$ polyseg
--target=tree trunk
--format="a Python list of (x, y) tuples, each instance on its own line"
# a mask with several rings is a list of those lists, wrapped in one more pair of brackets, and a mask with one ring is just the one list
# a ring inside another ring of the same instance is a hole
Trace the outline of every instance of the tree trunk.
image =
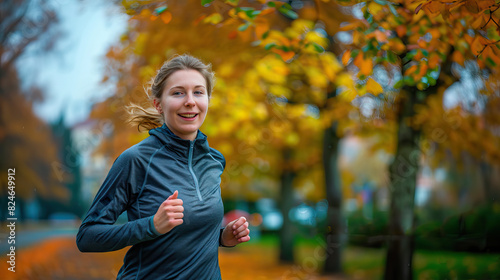
[(327, 221), (328, 225), (328, 229), (326, 235), (326, 257), (323, 270), (325, 274), (338, 274), (342, 273), (341, 260), (341, 248), (342, 234), (344, 229), (342, 221), (342, 215), (341, 208), (342, 196), (340, 180), (340, 174), (338, 166), (338, 149), (339, 139), (336, 133), (336, 122), (333, 126), (326, 129), (325, 128), (323, 142), (323, 160), (325, 179), (326, 194), (328, 203)]
[(415, 130), (408, 125), (408, 118), (412, 117), (415, 113), (414, 106), (417, 102), (417, 95), (415, 90), (410, 89), (406, 91), (407, 95), (398, 101), (398, 122), (397, 147), (394, 161), (391, 163), (389, 172), (391, 180), (390, 193), (389, 234), (384, 278), (387, 280), (412, 280), (412, 272), (413, 240), (412, 236), (414, 217), (414, 201), (417, 175), (421, 153), (418, 146), (420, 131)]
[(285, 148), (283, 152), (283, 170), (281, 175), (280, 202), (280, 208), (283, 218), (283, 224), (279, 232), (280, 252), (279, 260), (286, 263), (293, 263), (294, 261), (293, 249), (294, 245), (293, 243), (294, 235), (293, 226), (289, 217), (289, 213), (293, 206), (293, 181), (295, 174), (290, 167), (290, 161), (292, 153), (290, 149)]
[(493, 190), (492, 169), (493, 169), (491, 165), (483, 159), (483, 160), (480, 161), (480, 168), (482, 177), (485, 200), (486, 204), (491, 204), (495, 202), (496, 198), (496, 194)]

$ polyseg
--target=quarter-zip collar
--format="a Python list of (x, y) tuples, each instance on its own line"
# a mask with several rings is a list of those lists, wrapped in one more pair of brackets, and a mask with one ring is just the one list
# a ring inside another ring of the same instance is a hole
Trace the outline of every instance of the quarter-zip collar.
[(201, 148), (203, 150), (199, 152), (209, 152), (210, 150), (208, 145), (207, 136), (199, 130), (196, 137), (194, 141), (183, 139), (176, 135), (164, 124), (160, 127), (156, 128), (149, 131), (149, 134), (156, 137), (164, 144), (168, 144), (172, 147), (181, 151), (187, 155), (189, 151), (191, 143), (195, 149)]
[(203, 201), (204, 200), (201, 194), (200, 189), (199, 182), (197, 177), (194, 171), (193, 166), (194, 158), (196, 158), (210, 152), (210, 148), (208, 144), (206, 135), (198, 130), (197, 135), (194, 141), (182, 139), (176, 135), (164, 124), (163, 126), (149, 131), (149, 134), (155, 136), (163, 143), (171, 148), (176, 150), (182, 154), (186, 156), (187, 161), (187, 165), (189, 172), (192, 177), (194, 185), (199, 201)]

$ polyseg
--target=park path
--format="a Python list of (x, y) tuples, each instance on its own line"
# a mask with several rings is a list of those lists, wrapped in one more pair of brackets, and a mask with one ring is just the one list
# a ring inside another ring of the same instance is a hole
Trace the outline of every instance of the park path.
[[(16, 253), (16, 273), (8, 271), (7, 257), (3, 253), (0, 259), (0, 279), (9, 280), (19, 279), (28, 280), (73, 280), (114, 279), (121, 265), (126, 250), (106, 253), (80, 253), (77, 248), (73, 237), (59, 237), (44, 240), (27, 248), (19, 249)], [(277, 262), (277, 254), (276, 249), (253, 246), (249, 244), (238, 248), (221, 248), (219, 258), (223, 279), (254, 280), (297, 280), (301, 279), (306, 280), (347, 280), (347, 278), (319, 276), (308, 271), (308, 267), (297, 265), (284, 265)]]

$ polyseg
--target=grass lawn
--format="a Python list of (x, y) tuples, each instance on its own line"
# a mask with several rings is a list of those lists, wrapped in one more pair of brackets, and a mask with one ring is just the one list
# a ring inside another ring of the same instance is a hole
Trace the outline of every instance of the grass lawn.
[[(414, 256), (413, 266), (414, 272), (414, 279), (430, 280), (439, 279), (460, 279), (491, 280), (500, 279), (500, 253), (480, 253), (440, 251), (418, 250)], [(353, 279), (383, 279), (383, 274), (385, 262), (385, 248), (368, 248), (362, 247), (348, 246), (343, 249), (343, 267), (345, 275)], [(317, 273), (321, 270), (325, 257), (323, 249), (325, 244), (320, 238), (312, 239), (297, 238), (296, 243), (295, 257), (297, 265), (305, 272)], [(265, 236), (255, 243), (254, 246), (271, 247), (277, 247), (278, 241), (278, 236)]]

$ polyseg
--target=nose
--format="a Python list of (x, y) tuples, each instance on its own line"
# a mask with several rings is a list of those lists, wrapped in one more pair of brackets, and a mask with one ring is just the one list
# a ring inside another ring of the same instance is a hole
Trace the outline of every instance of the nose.
[(186, 99), (185, 106), (187, 107), (191, 107), (195, 106), (194, 94), (191, 92), (186, 95)]

